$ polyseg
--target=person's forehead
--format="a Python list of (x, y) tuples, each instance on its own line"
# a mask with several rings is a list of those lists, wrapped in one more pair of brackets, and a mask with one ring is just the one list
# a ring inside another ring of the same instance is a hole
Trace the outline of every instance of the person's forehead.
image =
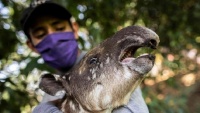
[(51, 16), (40, 16), (42, 17), (35, 18), (33, 22), (32, 20), (32, 24), (30, 28), (33, 28), (37, 26), (42, 26), (44, 24), (48, 24), (49, 22), (49, 24), (56, 21), (68, 21), (66, 19), (62, 19), (57, 17)]

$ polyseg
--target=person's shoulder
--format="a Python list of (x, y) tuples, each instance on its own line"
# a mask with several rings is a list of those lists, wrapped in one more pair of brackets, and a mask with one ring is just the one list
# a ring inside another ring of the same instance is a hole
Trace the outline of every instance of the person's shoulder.
[(81, 51), (79, 56), (78, 56), (75, 64), (79, 63), (82, 58), (84, 57), (87, 52), (88, 51)]

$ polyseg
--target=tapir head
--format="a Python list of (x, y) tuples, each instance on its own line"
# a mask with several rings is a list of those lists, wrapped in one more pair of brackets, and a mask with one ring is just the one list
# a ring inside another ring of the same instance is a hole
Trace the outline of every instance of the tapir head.
[(62, 90), (66, 91), (66, 96), (72, 96), (84, 108), (89, 111), (98, 111), (113, 108), (127, 103), (129, 99), (131, 94), (143, 79), (147, 73), (151, 70), (154, 64), (155, 56), (150, 54), (145, 54), (137, 56), (134, 56), (139, 48), (147, 47), (155, 50), (159, 42), (159, 38), (157, 34), (151, 30), (147, 28), (138, 26), (131, 26), (123, 29), (119, 31), (111, 37), (107, 39), (91, 50), (84, 56), (80, 63), (76, 65), (68, 72), (64, 75), (54, 78), (55, 77), (49, 74), (42, 76), (42, 80), (40, 83), (40, 88), (50, 94), (54, 95), (58, 91)]

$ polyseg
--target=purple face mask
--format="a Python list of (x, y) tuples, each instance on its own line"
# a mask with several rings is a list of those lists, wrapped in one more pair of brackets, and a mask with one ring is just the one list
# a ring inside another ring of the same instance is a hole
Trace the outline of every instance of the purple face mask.
[(78, 51), (78, 44), (76, 40), (73, 32), (58, 32), (60, 33), (55, 33), (48, 35), (38, 44), (35, 47), (37, 50), (41, 55), (45, 62), (52, 67), (57, 69), (61, 71), (66, 71), (74, 65), (77, 57)]

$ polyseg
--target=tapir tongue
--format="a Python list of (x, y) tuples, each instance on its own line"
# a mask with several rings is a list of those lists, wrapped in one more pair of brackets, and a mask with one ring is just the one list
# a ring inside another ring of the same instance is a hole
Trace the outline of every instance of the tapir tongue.
[(132, 57), (128, 57), (122, 60), (121, 63), (122, 65), (130, 67), (128, 68), (139, 73), (143, 75), (149, 72), (152, 68), (154, 63), (153, 63), (155, 59), (155, 56), (146, 54), (143, 54), (136, 58)]
[(133, 57), (128, 57), (122, 60), (121, 63), (127, 65), (131, 63), (133, 63), (133, 61), (140, 58), (144, 56), (147, 56), (149, 54), (145, 53), (143, 54), (142, 54), (135, 58)]
[(122, 64), (130, 64), (134, 59), (135, 61), (135, 58), (129, 57), (130, 58), (126, 58), (121, 61)]

